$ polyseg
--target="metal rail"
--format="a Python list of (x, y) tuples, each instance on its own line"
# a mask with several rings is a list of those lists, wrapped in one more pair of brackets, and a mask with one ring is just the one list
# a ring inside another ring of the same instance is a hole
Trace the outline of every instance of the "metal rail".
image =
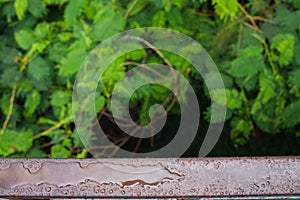
[(0, 159), (0, 197), (13, 198), (106, 198), (158, 198), (165, 197), (169, 198), (182, 197), (224, 197), (222, 198), (253, 197), (300, 196), (300, 156), (295, 156), (291, 157), (247, 157), (225, 158), (181, 158), (159, 159)]

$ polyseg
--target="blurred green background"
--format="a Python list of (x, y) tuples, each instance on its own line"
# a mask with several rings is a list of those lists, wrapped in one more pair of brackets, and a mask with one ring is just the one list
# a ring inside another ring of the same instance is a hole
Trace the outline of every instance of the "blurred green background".
[[(76, 73), (86, 55), (102, 41), (115, 34), (127, 30), (142, 27), (162, 27), (178, 31), (195, 39), (207, 50), (219, 68), (226, 87), (227, 105), (227, 115), (224, 129), (218, 143), (209, 156), (272, 155), (300, 155), (300, 22), (300, 0), (126, 0), (0, 0), (0, 129), (0, 157), (18, 157), (85, 158), (91, 156), (81, 143), (74, 126), (72, 110), (72, 89)], [(143, 125), (149, 124), (148, 109), (152, 104), (165, 102), (165, 107), (169, 107), (168, 120), (162, 132), (150, 139), (141, 139), (130, 137), (118, 129), (114, 123), (109, 104), (112, 90), (116, 82), (130, 69), (141, 63), (165, 63), (163, 59), (152, 49), (131, 52), (119, 58), (105, 73), (105, 80), (100, 81), (96, 99), (97, 119), (113, 143), (127, 150), (138, 152), (152, 151), (165, 145), (174, 137), (180, 116), (175, 97), (163, 87), (156, 86), (140, 88), (140, 94), (131, 100), (131, 114), (137, 123)], [(210, 100), (218, 102), (218, 89), (210, 97), (201, 77), (192, 66), (181, 57), (167, 52), (162, 52), (174, 68), (188, 79), (198, 96), (201, 110), (201, 119), (198, 134), (193, 143), (183, 156), (197, 156), (210, 119)], [(103, 147), (103, 155), (107, 155), (113, 149)], [(93, 132), (93, 123), (90, 127)]]

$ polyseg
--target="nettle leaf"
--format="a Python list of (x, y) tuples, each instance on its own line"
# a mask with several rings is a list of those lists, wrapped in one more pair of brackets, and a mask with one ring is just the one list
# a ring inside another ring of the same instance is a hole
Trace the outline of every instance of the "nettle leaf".
[(231, 125), (232, 128), (230, 132), (230, 138), (235, 142), (235, 146), (242, 145), (246, 144), (248, 139), (249, 139), (250, 135), (253, 130), (253, 126), (251, 122), (251, 121), (243, 119), (244, 118), (234, 117), (231, 121), (230, 125)]
[(99, 111), (105, 106), (106, 100), (104, 96), (100, 96), (99, 93), (96, 93), (95, 98), (95, 111), (97, 112)]
[(258, 99), (259, 99), (264, 103), (268, 102), (274, 96), (275, 92), (275, 88), (276, 86), (272, 78), (273, 77), (264, 76), (266, 75), (262, 74), (259, 77), (259, 81), (260, 91), (258, 95)]
[(24, 112), (25, 116), (31, 116), (35, 111), (39, 105), (41, 100), (41, 96), (37, 90), (33, 90), (29, 95), (27, 95), (24, 107), (25, 107), (25, 111)]
[[(224, 114), (218, 115), (218, 114), (213, 117), (211, 115), (211, 107), (210, 105), (204, 113), (204, 116), (207, 121), (211, 123), (222, 123), (226, 120), (230, 119), (232, 116), (232, 110), (228, 109), (226, 110), (226, 114), (225, 120), (223, 115)], [(215, 109), (221, 113), (224, 111), (224, 106), (217, 104), (215, 104)]]
[(45, 6), (44, 2), (43, 2), (40, 0), (30, 0), (30, 2), (28, 6), (28, 10), (34, 17), (38, 17), (37, 18), (42, 16), (47, 13), (47, 8)]
[(64, 14), (64, 18), (66, 25), (71, 27), (72, 26), (76, 23), (77, 19), (77, 18), (81, 13), (82, 10), (84, 6), (85, 0), (70, 0), (65, 10)]
[(26, 12), (28, 4), (27, 0), (15, 0), (14, 5), (17, 17), (20, 20), (22, 20), (25, 12)]
[(115, 34), (124, 29), (125, 25), (125, 20), (121, 14), (116, 12), (115, 11), (115, 10), (110, 7), (103, 7), (97, 14), (94, 21), (94, 33), (96, 40), (102, 41), (107, 38)]
[(233, 20), (236, 16), (238, 12), (238, 1), (236, 0), (212, 0), (212, 5), (213, 3), (215, 11), (220, 17), (220, 18), (226, 22), (228, 19)]
[(49, 31), (50, 25), (48, 24), (49, 23), (43, 22), (39, 24), (35, 27), (34, 34), (37, 38), (42, 39), (46, 37)]
[(66, 56), (69, 52), (68, 46), (64, 44), (60, 43), (55, 43), (50, 46), (49, 45), (48, 52), (48, 58), (49, 58), (54, 61), (58, 63), (64, 58), (65, 58), (65, 54)]
[[(231, 109), (237, 109), (242, 107), (242, 101), (239, 92), (235, 89), (225, 89), (225, 92), (224, 94), (224, 90), (222, 89), (215, 89), (211, 91), (211, 96), (212, 100), (216, 102), (218, 104), (226, 106)], [(226, 92), (226, 101), (224, 101), (224, 96), (225, 95)]]
[(272, 77), (266, 76), (265, 74), (261, 74), (259, 77), (259, 87), (260, 89), (257, 98), (256, 98), (251, 110), (252, 115), (253, 114), (259, 111), (262, 107), (265, 104), (271, 99), (274, 97), (275, 93), (276, 85), (273, 80)]
[(1, 85), (7, 86), (11, 86), (14, 83), (20, 80), (22, 76), (21, 72), (14, 66), (11, 66), (11, 67), (7, 69), (0, 75)]
[(259, 46), (251, 46), (245, 49), (241, 52), (241, 56), (231, 62), (231, 67), (229, 71), (228, 71), (232, 76), (237, 77), (243, 77), (256, 74), (260, 71), (265, 67), (264, 63), (263, 54), (263, 48), (260, 44)]
[(71, 91), (62, 91), (56, 90), (51, 96), (51, 100), (50, 102), (52, 106), (62, 107), (62, 106), (66, 105), (66, 104), (71, 102), (71, 98), (72, 94)]
[(286, 107), (282, 113), (282, 119), (285, 126), (289, 128), (294, 126), (300, 123), (300, 100), (296, 101), (291, 103)]
[(40, 57), (37, 57), (31, 61), (28, 66), (28, 72), (32, 77), (38, 81), (41, 81), (45, 79), (50, 75), (50, 71), (49, 66), (45, 60)]
[(153, 16), (152, 21), (153, 26), (158, 27), (164, 27), (166, 22), (166, 20), (165, 13), (163, 11), (159, 11)]
[(127, 59), (133, 61), (140, 61), (146, 54), (146, 50), (144, 49), (139, 49), (132, 51), (126, 54), (125, 57)]
[(289, 34), (277, 34), (276, 36), (271, 39), (272, 59), (277, 62), (278, 62), (281, 67), (288, 65), (291, 61), (293, 57), (294, 53), (294, 49), (295, 39), (293, 35)]
[(26, 30), (25, 29), (15, 32), (14, 37), (15, 35), (15, 39), (20, 47), (25, 50), (28, 50), (35, 41), (34, 34), (33, 36), (33, 31), (31, 30)]
[(23, 130), (19, 131), (11, 130), (7, 130), (2, 134), (0, 134), (0, 155), (2, 155), (6, 156), (13, 153), (17, 150), (18, 151), (25, 151), (29, 149), (32, 145), (32, 141), (33, 141), (32, 135), (33, 135), (31, 131), (27, 131)]
[(71, 155), (70, 151), (63, 146), (61, 145), (55, 145), (51, 147), (51, 158), (70, 158), (71, 156)]
[(87, 54), (85, 48), (78, 48), (80, 49), (75, 49), (70, 51), (67, 56), (67, 57), (62, 59), (61, 64), (57, 67), (59, 67), (59, 75), (63, 77), (68, 77), (76, 73)]
[(300, 69), (295, 69), (297, 70), (294, 70), (289, 73), (289, 77), (288, 80), (290, 84), (298, 87), (299, 89), (300, 87)]

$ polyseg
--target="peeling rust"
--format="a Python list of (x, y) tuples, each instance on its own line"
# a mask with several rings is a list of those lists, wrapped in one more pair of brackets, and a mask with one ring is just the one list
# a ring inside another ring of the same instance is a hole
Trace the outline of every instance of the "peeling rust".
[(0, 159), (0, 197), (40, 198), (58, 197), (69, 198), (130, 198), (134, 197), (139, 198), (153, 197), (157, 198), (164, 197), (217, 197), (294, 196), (300, 196), (300, 156), (294, 156), (290, 157), (248, 157), (226, 158), (180, 158), (158, 159)]

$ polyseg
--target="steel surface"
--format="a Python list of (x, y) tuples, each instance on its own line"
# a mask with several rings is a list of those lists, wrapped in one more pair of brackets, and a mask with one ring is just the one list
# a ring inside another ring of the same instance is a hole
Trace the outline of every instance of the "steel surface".
[(70, 198), (155, 198), (165, 197), (169, 198), (180, 197), (235, 197), (292, 196), (300, 195), (300, 156), (294, 156), (292, 157), (247, 157), (225, 158), (180, 158), (158, 159), (0, 159), (0, 197), (41, 198), (57, 197)]

